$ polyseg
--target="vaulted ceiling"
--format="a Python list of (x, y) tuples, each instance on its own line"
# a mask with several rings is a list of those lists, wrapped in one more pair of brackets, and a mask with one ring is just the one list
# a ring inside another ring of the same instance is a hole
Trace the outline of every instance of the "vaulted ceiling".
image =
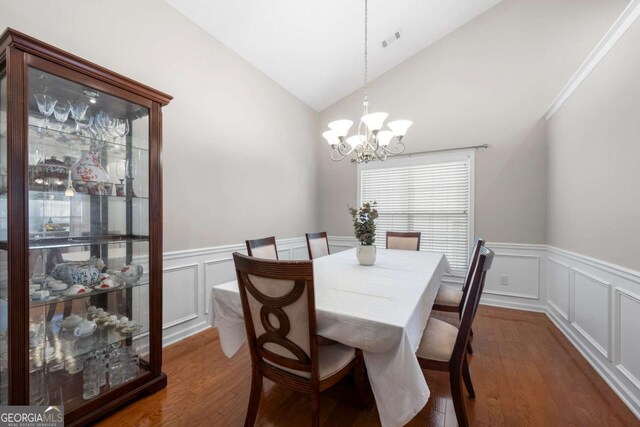
[[(290, 92), (317, 111), (322, 110), (362, 86), (363, 82), (364, 15), (364, 0), (164, 0)], [(495, 5), (502, 0), (369, 0), (369, 80), (377, 77)], [(390, 38), (394, 41), (383, 49), (382, 41)], [(401, 36), (396, 41), (394, 34), (399, 30)]]

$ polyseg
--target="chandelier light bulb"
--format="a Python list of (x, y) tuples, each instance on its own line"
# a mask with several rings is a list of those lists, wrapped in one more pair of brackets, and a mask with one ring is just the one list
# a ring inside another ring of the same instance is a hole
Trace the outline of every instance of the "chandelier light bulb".
[(384, 122), (388, 116), (388, 114), (384, 112), (377, 112), (375, 113), (371, 113), (366, 115), (362, 117), (362, 120), (370, 131), (375, 132), (379, 131), (383, 126)]
[(354, 122), (350, 120), (336, 120), (328, 124), (328, 127), (335, 133), (336, 137), (341, 138), (345, 138)]

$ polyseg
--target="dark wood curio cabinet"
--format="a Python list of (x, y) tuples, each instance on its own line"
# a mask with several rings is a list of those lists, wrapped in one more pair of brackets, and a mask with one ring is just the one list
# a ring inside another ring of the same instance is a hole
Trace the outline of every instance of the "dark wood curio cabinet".
[(11, 29), (0, 37), (0, 405), (64, 405), (66, 425), (84, 425), (142, 394), (155, 392), (165, 386), (167, 380), (161, 369), (162, 311), (162, 176), (161, 165), (162, 123), (161, 109), (172, 97)]

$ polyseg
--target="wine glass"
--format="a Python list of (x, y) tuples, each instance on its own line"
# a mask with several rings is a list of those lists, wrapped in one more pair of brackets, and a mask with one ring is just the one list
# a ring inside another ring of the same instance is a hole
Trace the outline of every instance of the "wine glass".
[(114, 120), (115, 124), (115, 125), (113, 129), (113, 133), (118, 137), (122, 139), (128, 135), (130, 131), (129, 123), (128, 119), (124, 118), (117, 118)]
[(60, 140), (64, 141), (68, 140), (64, 134), (65, 130), (65, 124), (68, 119), (71, 107), (67, 104), (63, 103), (57, 103), (53, 109), (53, 113), (55, 118), (60, 124), (60, 130), (61, 134), (60, 136)]
[(122, 160), (123, 161), (117, 161), (115, 165), (116, 178), (120, 180), (120, 184), (116, 184), (116, 196), (123, 197), (126, 195), (124, 185), (124, 180), (126, 177), (126, 172), (127, 166), (126, 161)]
[(124, 161), (118, 161), (116, 164), (116, 175), (119, 180), (120, 180), (120, 184), (123, 185), (124, 184), (124, 180), (127, 176), (127, 162), (123, 160)]
[(37, 103), (38, 108), (40, 112), (44, 117), (44, 128), (47, 129), (48, 127), (48, 117), (52, 115), (54, 111), (54, 107), (57, 105), (58, 100), (48, 95), (44, 94), (33, 94), (34, 97)]
[(100, 131), (102, 140), (106, 140), (111, 134), (111, 130), (113, 126), (113, 121), (110, 113), (101, 110), (101, 111), (96, 114), (94, 122), (96, 126)]
[(87, 111), (90, 105), (80, 101), (73, 104), (69, 101), (70, 111), (72, 117), (76, 123), (76, 128), (74, 133), (78, 135), (80, 134), (80, 126), (77, 121), (82, 121), (85, 117)]
[(81, 118), (75, 118), (76, 124), (77, 134), (79, 135), (91, 137), (91, 133), (89, 129), (92, 125), (94, 121), (94, 116), (86, 114)]

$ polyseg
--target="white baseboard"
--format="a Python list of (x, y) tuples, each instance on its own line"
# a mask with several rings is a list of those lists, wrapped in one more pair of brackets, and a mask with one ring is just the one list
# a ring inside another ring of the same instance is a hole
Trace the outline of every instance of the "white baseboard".
[(501, 300), (486, 298), (484, 295), (481, 299), (480, 304), (484, 305), (489, 306), (512, 309), (542, 313), (546, 313), (546, 309), (542, 306), (534, 304), (528, 304), (515, 301)]

